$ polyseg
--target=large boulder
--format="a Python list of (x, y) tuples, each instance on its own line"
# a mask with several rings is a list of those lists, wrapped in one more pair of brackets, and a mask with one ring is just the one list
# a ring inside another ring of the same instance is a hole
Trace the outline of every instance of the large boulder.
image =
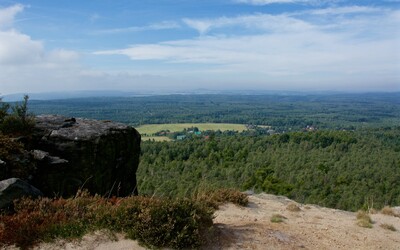
[(139, 163), (140, 147), (140, 135), (133, 127), (120, 123), (77, 118), (69, 118), (53, 115), (42, 115), (36, 117), (36, 124), (30, 147), (36, 151), (31, 151), (37, 161), (37, 172), (31, 182), (47, 195), (60, 195), (67, 196), (75, 194), (79, 188), (87, 189), (92, 193), (103, 195), (113, 195), (124, 196), (137, 193), (136, 172)]
[(30, 197), (35, 198), (41, 196), (43, 196), (43, 193), (39, 190), (28, 183), (17, 178), (11, 178), (1, 181), (0, 182), (0, 209), (8, 208), (8, 207), (12, 206), (14, 200), (16, 200), (25, 197)]

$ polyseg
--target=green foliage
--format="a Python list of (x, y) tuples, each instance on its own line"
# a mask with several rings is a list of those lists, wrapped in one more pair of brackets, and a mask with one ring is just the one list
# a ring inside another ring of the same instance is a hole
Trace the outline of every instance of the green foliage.
[(262, 190), (265, 192), (273, 194), (289, 195), (293, 188), (293, 185), (287, 183), (275, 176), (274, 175), (274, 169), (268, 168), (257, 169), (252, 178), (250, 178), (246, 181), (243, 186), (244, 189), (251, 189)]
[(142, 197), (112, 198), (108, 199), (97, 196), (91, 196), (86, 192), (81, 192), (75, 198), (65, 199), (61, 198), (55, 199), (42, 198), (37, 200), (23, 199), (15, 204), (15, 213), (0, 215), (1, 224), (0, 231), (0, 246), (6, 246), (14, 244), (18, 247), (28, 248), (42, 241), (51, 241), (57, 238), (80, 238), (86, 233), (103, 229), (107, 229), (113, 232), (125, 232), (129, 238), (136, 239), (147, 246), (156, 247), (167, 247), (176, 249), (191, 248), (196, 247), (203, 243), (205, 234), (212, 225), (212, 215), (215, 209), (193, 199), (184, 198), (180, 199), (165, 199)]
[(279, 214), (273, 214), (270, 220), (273, 223), (279, 223), (284, 222), (285, 219), (288, 219), (284, 216)]
[(4, 115), (3, 111), (4, 105), (0, 110), (0, 131), (5, 134), (15, 135), (27, 135), (31, 133), (35, 124), (34, 120), (32, 115), (28, 113), (28, 102), (29, 96), (25, 95), (22, 103), (20, 104), (16, 103), (12, 108), (12, 113), (10, 114), (6, 113), (6, 111)]
[(31, 162), (31, 157), (24, 149), (23, 144), (17, 142), (11, 138), (7, 136), (0, 134), (0, 159), (6, 163), (4, 164), (0, 164), (0, 181), (8, 178), (13, 177), (24, 179), (27, 179), (30, 174), (32, 174), (35, 169), (35, 165)]
[(2, 98), (0, 98), (0, 123), (2, 123), (4, 119), (7, 115), (9, 113), (7, 113), (10, 107), (11, 106), (7, 103), (3, 103), (2, 100)]
[(357, 216), (357, 225), (361, 227), (368, 228), (372, 228), (373, 226), (372, 224), (373, 222), (371, 218), (367, 212), (360, 210), (357, 213), (356, 218)]
[(208, 186), (214, 188), (233, 188), (252, 189), (257, 192), (263, 191), (283, 195), (302, 203), (313, 203), (318, 205), (356, 211), (372, 198), (375, 207), (400, 205), (400, 188), (398, 184), (400, 177), (400, 155), (397, 151), (400, 135), (400, 127), (380, 129), (367, 129), (356, 131), (336, 131), (294, 132), (270, 136), (259, 136), (255, 137), (242, 135), (209, 137), (211, 139), (196, 138), (184, 141), (168, 142), (142, 142), (142, 153), (138, 173), (139, 192), (143, 194), (172, 197), (180, 197), (195, 193), (199, 186)]

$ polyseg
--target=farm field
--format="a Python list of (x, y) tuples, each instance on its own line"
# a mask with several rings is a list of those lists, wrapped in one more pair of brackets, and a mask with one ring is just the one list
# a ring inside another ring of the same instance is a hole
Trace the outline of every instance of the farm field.
[(187, 128), (196, 127), (201, 131), (208, 130), (218, 130), (225, 131), (230, 130), (237, 131), (241, 132), (247, 129), (245, 125), (243, 124), (220, 123), (173, 123), (171, 124), (149, 124), (135, 127), (141, 135), (146, 135), (150, 136), (155, 133), (164, 130), (168, 130), (171, 132), (177, 132), (182, 131)]

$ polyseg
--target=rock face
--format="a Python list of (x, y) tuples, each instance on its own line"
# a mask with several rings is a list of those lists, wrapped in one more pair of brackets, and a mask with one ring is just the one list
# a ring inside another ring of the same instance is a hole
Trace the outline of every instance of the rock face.
[(1, 181), (0, 182), (0, 209), (6, 208), (12, 205), (14, 200), (19, 199), (23, 197), (30, 197), (37, 198), (35, 197), (43, 196), (43, 193), (28, 183), (17, 178), (11, 178)]
[(46, 195), (60, 195), (67, 196), (75, 194), (79, 188), (87, 189), (92, 193), (103, 195), (113, 195), (124, 196), (137, 193), (136, 184), (136, 171), (139, 163), (140, 147), (140, 134), (132, 127), (119, 123), (76, 118), (69, 118), (52, 115), (36, 116), (36, 125), (31, 144), (33, 157), (38, 161), (37, 172), (32, 180), (33, 184), (39, 188)]

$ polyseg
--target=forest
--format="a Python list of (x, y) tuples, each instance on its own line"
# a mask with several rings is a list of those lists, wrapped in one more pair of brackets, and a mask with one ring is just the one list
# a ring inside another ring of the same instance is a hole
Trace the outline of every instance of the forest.
[[(351, 210), (374, 206), (378, 208), (388, 205), (400, 205), (400, 93), (387, 94), (372, 94), (302, 95), (262, 95), (258, 96), (224, 95), (178, 95), (123, 98), (103, 98), (42, 101), (32, 101), (30, 110), (36, 114), (45, 113), (53, 113), (71, 116), (113, 120), (128, 123), (132, 125), (195, 122), (233, 123), (263, 125), (270, 125), (276, 133), (271, 135), (260, 130), (249, 130), (241, 132), (225, 131), (208, 131), (202, 136), (189, 137), (182, 141), (161, 142), (151, 141), (143, 141), (138, 177), (139, 192), (144, 195), (178, 197), (191, 195), (203, 189), (216, 188), (233, 188), (284, 195), (299, 202), (316, 204), (329, 207)], [(315, 131), (306, 131), (306, 126), (316, 127)]]
[(30, 110), (36, 114), (58, 114), (76, 117), (84, 117), (105, 120), (110, 120), (128, 123), (134, 126), (146, 124), (181, 123), (224, 123), (268, 125), (279, 131), (298, 130), (310, 125), (325, 129), (351, 129), (367, 127), (394, 126), (400, 123), (400, 93), (372, 93), (368, 94), (338, 94), (270, 95), (175, 95), (136, 97), (123, 97), (83, 98), (59, 100), (38, 101), (30, 100)]
[(400, 199), (400, 127), (380, 129), (368, 129), (361, 131), (337, 131), (293, 132), (269, 136), (222, 135), (212, 136), (208, 139), (198, 138), (183, 141), (167, 142), (143, 142), (141, 160), (138, 172), (139, 191), (143, 194), (162, 196), (184, 196), (202, 188), (218, 188), (225, 187), (284, 195), (299, 202), (349, 210), (355, 210), (368, 206), (382, 207), (386, 205), (400, 205)]

